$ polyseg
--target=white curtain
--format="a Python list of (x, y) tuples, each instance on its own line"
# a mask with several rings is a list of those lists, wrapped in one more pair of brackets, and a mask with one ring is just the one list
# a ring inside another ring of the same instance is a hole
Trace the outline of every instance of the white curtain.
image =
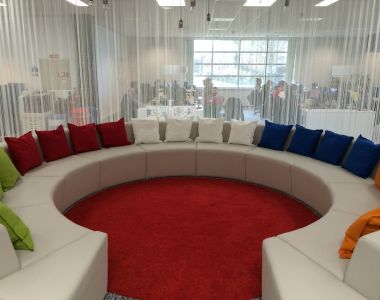
[[(290, 6), (285, 8), (285, 0), (278, 0), (270, 7), (243, 7), (245, 1), (209, 0), (196, 0), (196, 8), (190, 8), (190, 1), (185, 1), (186, 6), (165, 8), (159, 6), (155, 0), (111, 0), (106, 8), (101, 0), (94, 0), (94, 5), (82, 7), (74, 5), (65, 0), (0, 0), (0, 34), (0, 137), (21, 134), (32, 129), (51, 129), (68, 122), (79, 124), (116, 120), (122, 117), (128, 120), (133, 117), (154, 118), (193, 116), (236, 118), (248, 120), (267, 120), (289, 124), (302, 124), (308, 127), (328, 129), (356, 136), (360, 133), (375, 141), (380, 141), (380, 66), (379, 55), (380, 9), (378, 0), (341, 0), (326, 7), (317, 7), (318, 0), (290, 0)], [(178, 27), (181, 17), (183, 21), (183, 28)], [(211, 22), (205, 21), (210, 11)]]

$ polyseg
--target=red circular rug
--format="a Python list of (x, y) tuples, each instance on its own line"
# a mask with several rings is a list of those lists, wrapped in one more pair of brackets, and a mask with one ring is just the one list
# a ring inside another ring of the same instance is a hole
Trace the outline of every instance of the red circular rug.
[(263, 239), (302, 227), (317, 220), (318, 216), (302, 204), (285, 195), (247, 183), (223, 179), (199, 178), (185, 178), (155, 179), (131, 183), (106, 190), (86, 199), (67, 212), (66, 216), (73, 221), (88, 228), (108, 233), (109, 241), (109, 291), (138, 299), (170, 300), (201, 299), (237, 299), (246, 300), (261, 296), (261, 248)]

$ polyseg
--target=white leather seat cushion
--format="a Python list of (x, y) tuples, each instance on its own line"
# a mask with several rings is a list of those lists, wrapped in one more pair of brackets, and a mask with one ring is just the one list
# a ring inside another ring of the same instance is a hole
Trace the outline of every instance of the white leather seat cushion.
[(106, 292), (107, 284), (107, 239), (104, 233), (96, 232), (92, 232), (85, 236), (76, 240), (46, 257), (42, 258), (37, 262), (0, 280), (0, 299), (7, 300), (72, 300), (102, 300)]
[(334, 182), (357, 183), (370, 183), (374, 180), (370, 178), (364, 179), (353, 174), (344, 169), (340, 166), (333, 165), (317, 160), (309, 158), (309, 159), (301, 161), (299, 160), (295, 160), (294, 163), (297, 167), (307, 170), (315, 175), (320, 177), (323, 181), (327, 183)]
[(115, 147), (101, 150), (94, 152), (89, 152), (78, 155), (80, 158), (84, 158), (93, 162), (99, 162), (101, 170), (100, 177), (100, 187), (104, 188), (127, 182), (144, 179), (146, 176), (146, 152), (138, 146), (134, 145), (129, 145), (127, 146)]
[(28, 251), (16, 251), (22, 268), (24, 268), (33, 263), (67, 245), (91, 232), (92, 231), (73, 223), (66, 218), (55, 208), (54, 204), (46, 204), (27, 207), (14, 208), (15, 212), (29, 228), (34, 242), (35, 248), (34, 252)]
[(260, 147), (256, 147), (248, 153), (246, 157), (247, 162), (246, 165), (246, 177), (247, 181), (266, 186), (286, 193), (291, 194), (291, 166), (294, 162), (307, 160), (307, 158), (291, 153), (283, 151), (277, 151)]
[(245, 172), (246, 166), (246, 159), (245, 159), (247, 152), (255, 146), (236, 145), (223, 143), (219, 144), (213, 143), (197, 143), (197, 148), (196, 171), (197, 176), (205, 176), (222, 177), (245, 180), (246, 176)]
[(21, 178), (12, 189), (7, 192), (3, 200), (3, 202), (11, 208), (14, 209), (14, 208), (31, 206), (43, 204), (48, 204), (52, 203), (53, 198), (57, 208), (61, 210), (63, 198), (63, 177), (30, 177), (26, 176)]
[[(84, 156), (74, 155), (72, 156), (48, 163), (44, 163), (42, 166), (32, 170), (31, 172), (26, 174), (26, 177), (52, 177), (60, 176), (64, 178), (64, 183), (63, 200), (62, 211), (80, 199), (99, 190), (100, 188), (100, 167), (101, 165), (99, 161), (89, 159)], [(92, 153), (97, 153), (97, 151), (93, 151)]]
[(331, 211), (316, 222), (308, 226), (298, 230), (280, 235), (278, 237), (306, 256), (311, 260), (317, 263), (340, 279), (342, 280), (349, 261), (347, 260), (340, 259), (338, 255), (338, 251), (340, 247), (347, 229), (356, 219), (354, 215), (336, 211)]
[[(52, 176), (58, 177), (56, 176), (64, 177), (74, 171), (76, 171), (91, 164), (96, 163), (92, 160), (88, 159), (84, 156), (77, 155), (73, 155), (68, 157), (47, 163), (45, 161), (41, 166), (31, 170), (24, 176), (29, 177), (47, 177)], [(99, 151), (87, 152), (90, 153), (97, 154)]]
[(20, 266), (19, 261), (10, 239), (9, 234), (6, 228), (1, 224), (0, 225), (0, 249), (1, 247), (0, 264), (1, 268), (0, 269), (0, 279), (20, 269)]
[(364, 183), (329, 183), (329, 187), (334, 201), (332, 209), (348, 213), (359, 216), (371, 210), (376, 209), (380, 207), (380, 191), (376, 187), (374, 183), (370, 184), (366, 182)]
[(330, 272), (299, 252), (293, 247), (281, 239), (275, 237), (264, 240), (263, 249), (263, 299), (274, 300), (320, 300), (324, 299), (329, 300), (363, 300), (367, 299), (344, 283)]
[(239, 145), (235, 144), (219, 143), (206, 143), (198, 142), (197, 145), (197, 151), (204, 151), (221, 152), (232, 153), (230, 154), (238, 153), (243, 154), (245, 155), (248, 151), (252, 150), (255, 146)]
[(143, 144), (139, 146), (147, 152), (147, 177), (150, 178), (154, 177), (177, 176), (195, 176), (195, 170), (196, 148), (196, 143), (192, 142), (168, 142), (161, 144)]

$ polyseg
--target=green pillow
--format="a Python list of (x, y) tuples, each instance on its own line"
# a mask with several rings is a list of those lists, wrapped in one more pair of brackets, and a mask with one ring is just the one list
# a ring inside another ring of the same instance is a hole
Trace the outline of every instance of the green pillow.
[(4, 197), (4, 192), (1, 185), (1, 181), (0, 183), (0, 202)]
[(29, 250), (34, 251), (34, 245), (32, 239), (31, 234), (28, 228), (14, 212), (2, 202), (0, 202), (0, 224), (5, 226), (10, 236), (13, 245), (16, 250)]
[(4, 149), (0, 147), (0, 182), (4, 191), (8, 190), (14, 186), (21, 175), (20, 174), (5, 151)]

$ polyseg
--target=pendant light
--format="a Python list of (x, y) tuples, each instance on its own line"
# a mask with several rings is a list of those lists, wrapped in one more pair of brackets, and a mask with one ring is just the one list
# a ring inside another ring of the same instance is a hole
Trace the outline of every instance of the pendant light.
[(196, 0), (191, 0), (190, 2), (190, 6), (191, 8), (195, 8), (196, 6)]
[(110, 7), (110, 0), (103, 0), (103, 8), (105, 9), (109, 9)]
[(94, 0), (88, 0), (88, 4), (89, 6), (93, 6), (94, 4)]
[(208, 0), (208, 11), (206, 19), (208, 23), (209, 22), (211, 21), (210, 6), (210, 0)]
[(290, 4), (290, 0), (285, 0), (285, 8), (289, 7)]
[(183, 23), (184, 25), (182, 18), (182, 12), (181, 3), (179, 7), (180, 13), (180, 19), (178, 25), (178, 26), (181, 30), (183, 27)]

